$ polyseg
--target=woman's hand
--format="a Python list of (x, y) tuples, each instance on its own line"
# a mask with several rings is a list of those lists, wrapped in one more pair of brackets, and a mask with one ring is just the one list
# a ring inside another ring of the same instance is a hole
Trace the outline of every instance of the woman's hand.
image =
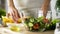
[(8, 5), (10, 10), (8, 16), (10, 15), (12, 17), (13, 21), (17, 23), (18, 19), (21, 17), (18, 12), (18, 11), (15, 7), (13, 0), (7, 0), (9, 1), (9, 5)]
[(41, 8), (42, 8), (43, 12), (43, 16), (46, 17), (49, 7), (50, 3), (50, 0), (44, 0), (44, 2)]
[(10, 8), (12, 9), (11, 14), (13, 21), (17, 23), (19, 18), (21, 18), (19, 14), (17, 9), (15, 8)]

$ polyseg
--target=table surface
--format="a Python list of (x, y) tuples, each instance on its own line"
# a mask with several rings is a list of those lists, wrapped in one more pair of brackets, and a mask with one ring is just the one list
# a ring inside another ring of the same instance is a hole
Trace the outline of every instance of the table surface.
[(30, 32), (26, 31), (27, 33), (25, 34), (54, 34), (54, 31), (50, 31), (42, 32)]
[(50, 31), (42, 32), (33, 32), (27, 31), (17, 32), (13, 32), (8, 29), (4, 27), (0, 27), (0, 34), (54, 34), (54, 31)]
[[(52, 31), (45, 31), (45, 32), (30, 32), (30, 31), (28, 31), (26, 29), (24, 29), (24, 26), (22, 26), (20, 29), (22, 30), (20, 32), (15, 32), (10, 30), (8, 27), (2, 27), (2, 26), (0, 26), (0, 34), (54, 34), (54, 31), (52, 30)], [(21, 28), (22, 28), (22, 29)]]

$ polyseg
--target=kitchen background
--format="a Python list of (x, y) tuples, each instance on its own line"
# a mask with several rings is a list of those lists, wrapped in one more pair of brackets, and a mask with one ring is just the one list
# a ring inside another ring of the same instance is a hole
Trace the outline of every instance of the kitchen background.
[[(53, 17), (51, 18), (53, 19), (60, 18), (60, 14), (58, 14), (58, 17), (56, 14), (57, 12), (55, 8), (56, 4), (56, 1), (58, 0), (51, 0), (50, 5), (49, 12), (47, 14), (47, 18)], [(8, 11), (9, 11), (8, 0), (0, 0), (0, 18), (3, 16), (5, 16)], [(38, 8), (40, 7), (37, 8), (39, 10), (36, 10), (36, 9), (32, 9), (33, 12), (35, 10), (36, 11), (37, 14), (36, 14), (35, 18), (37, 16), (42, 16), (42, 10), (40, 10)], [(37, 2), (42, 3), (44, 1), (42, 0), (40, 2), (36, 0)], [(32, 4), (34, 6), (35, 8), (34, 4), (31, 3), (34, 1), (32, 0), (30, 4)], [(1, 19), (0, 19), (0, 23), (2, 23)], [(55, 22), (57, 21), (52, 21), (56, 24)], [(35, 13), (29, 12), (33, 14)], [(38, 11), (39, 11), (38, 14), (37, 12)], [(38, 4), (37, 6), (39, 6)], [(41, 4), (40, 3), (40, 5), (41, 5)], [(29, 4), (29, 6), (30, 6), (30, 5)], [(47, 26), (48, 26), (48, 25), (47, 24)]]
[[(57, 0), (51, 0), (50, 5), (49, 11), (47, 15), (49, 15), (46, 17), (50, 17), (50, 12), (52, 12), (52, 19), (57, 18), (59, 18), (60, 16), (59, 14), (57, 17), (56, 13), (55, 6)], [(8, 5), (8, 0), (4, 1), (6, 2), (5, 6), (6, 4), (6, 9), (7, 11), (5, 12), (9, 11), (8, 8), (9, 10)], [(34, 6), (35, 8), (34, 4), (32, 4), (33, 0), (30, 2), (32, 3), (28, 3), (30, 4)], [(43, 0), (40, 1), (40, 6), (42, 5)], [(39, 11), (40, 14), (39, 15), (41, 16), (42, 11), (40, 10), (39, 9), (40, 13)], [(36, 14), (37, 12), (39, 10), (36, 10)], [(38, 2), (39, 2), (39, 1), (35, 0)], [(39, 6), (38, 4), (37, 6)], [(29, 5), (29, 6), (30, 6), (31, 5)], [(34, 9), (33, 10), (34, 12)]]
[[(52, 13), (52, 18), (54, 19), (55, 18), (59, 18), (60, 16), (60, 15), (56, 16), (56, 12), (55, 8), (56, 0), (51, 0), (50, 6), (51, 10), (50, 9), (47, 15), (49, 15), (47, 17), (51, 16), (50, 15), (50, 13), (51, 11)], [(8, 0), (0, 0), (0, 8), (5, 9), (6, 9), (6, 14), (9, 10), (8, 9)], [(41, 9), (40, 11), (39, 9), (40, 13), (39, 15), (41, 15), (42, 11), (41, 13)], [(34, 0), (32, 0), (30, 4), (32, 4), (32, 1)], [(40, 3), (44, 1), (42, 0), (41, 1)], [(37, 2), (39, 2), (38, 0)], [(38, 11), (37, 9), (36, 11)]]

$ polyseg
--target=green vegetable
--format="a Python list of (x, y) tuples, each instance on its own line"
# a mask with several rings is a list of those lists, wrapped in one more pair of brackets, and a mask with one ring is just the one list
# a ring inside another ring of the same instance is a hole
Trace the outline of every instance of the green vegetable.
[(30, 22), (34, 22), (34, 18), (30, 18)]
[[(43, 21), (44, 17), (42, 16), (43, 17), (35, 18), (31, 17), (25, 21), (25, 23), (28, 27), (30, 31), (40, 31), (44, 29), (45, 31), (45, 29), (48, 30), (54, 30), (56, 26), (56, 23), (60, 22), (60, 20), (58, 19), (54, 19), (50, 21), (50, 17), (49, 19), (48, 17), (49, 23), (44, 23)], [(38, 23), (39, 25), (39, 29), (37, 30), (33, 29), (33, 26), (37, 26), (38, 28), (38, 26), (34, 24)]]
[(58, 7), (60, 11), (60, 0), (57, 0), (56, 3), (56, 10)]
[(43, 21), (44, 17), (42, 16), (41, 18), (40, 16), (37, 20), (37, 22), (39, 22)]
[(0, 19), (2, 16), (6, 16), (6, 11), (5, 10), (0, 8)]
[(29, 27), (32, 27), (34, 25), (31, 23), (29, 23)]
[(32, 30), (31, 26), (30, 29), (31, 30)]
[(55, 24), (59, 22), (60, 22), (60, 20), (59, 19), (55, 19), (51, 21), (54, 25)]

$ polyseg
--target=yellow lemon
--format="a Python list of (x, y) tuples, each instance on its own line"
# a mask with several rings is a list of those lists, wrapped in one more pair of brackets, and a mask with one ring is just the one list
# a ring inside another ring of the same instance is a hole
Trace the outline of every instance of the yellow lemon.
[(9, 23), (13, 23), (13, 20), (9, 18)]
[(8, 18), (3, 16), (2, 18), (3, 22), (8, 22)]
[(11, 28), (9, 28), (13, 31), (17, 31), (16, 32), (20, 31), (20, 28), (16, 26), (11, 26)]
[(20, 17), (18, 20), (18, 23), (21, 23), (22, 21), (22, 19)]

